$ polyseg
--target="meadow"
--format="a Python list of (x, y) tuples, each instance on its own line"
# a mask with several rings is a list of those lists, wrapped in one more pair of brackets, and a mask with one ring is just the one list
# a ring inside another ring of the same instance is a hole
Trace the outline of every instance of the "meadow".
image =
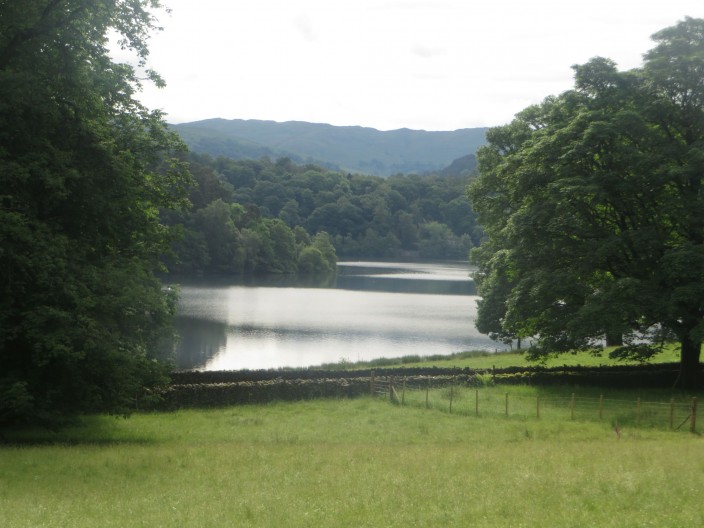
[[(7, 433), (9, 443), (0, 447), (0, 527), (182, 526), (301, 527), (571, 526), (666, 527), (701, 526), (704, 522), (704, 508), (699, 495), (704, 486), (703, 438), (687, 431), (625, 421), (617, 435), (611, 418), (581, 417), (570, 419), (563, 409), (545, 408), (539, 419), (529, 411), (504, 416), (501, 411), (505, 391), (512, 391), (512, 399), (533, 400), (547, 390), (536, 387), (489, 387), (482, 390), (483, 402), (497, 401), (496, 413), (483, 407), (479, 417), (472, 413), (471, 390), (465, 390), (466, 412), (444, 410), (447, 388), (432, 392), (432, 409), (420, 404), (394, 405), (381, 398), (322, 400), (159, 413), (138, 413), (126, 419), (94, 415), (57, 434), (39, 430)], [(668, 401), (672, 395), (666, 391), (649, 391), (643, 398)], [(635, 391), (608, 395), (635, 401)], [(550, 388), (567, 397), (575, 387)], [(690, 395), (677, 395), (683, 402)]]
[[(616, 361), (608, 356), (613, 349), (612, 347), (594, 353), (585, 351), (548, 356), (539, 361), (531, 361), (523, 351), (490, 352), (486, 351), (473, 351), (459, 352), (451, 355), (425, 356), (412, 355), (395, 358), (384, 358), (368, 361), (351, 362), (345, 360), (335, 363), (324, 364), (319, 368), (329, 370), (344, 370), (395, 367), (412, 367), (423, 368), (427, 367), (489, 369), (493, 367), (500, 368), (523, 366), (527, 367), (534, 366), (556, 367), (561, 366), (596, 366), (635, 365), (640, 362), (633, 360)], [(678, 344), (669, 344), (664, 347), (663, 351), (652, 358), (648, 363), (679, 363), (679, 355)]]

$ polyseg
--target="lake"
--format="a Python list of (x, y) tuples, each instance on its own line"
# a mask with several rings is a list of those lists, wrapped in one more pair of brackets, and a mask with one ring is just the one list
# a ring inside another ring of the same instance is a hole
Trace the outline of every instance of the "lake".
[(339, 262), (337, 275), (322, 279), (307, 277), (262, 277), (231, 280), (182, 282), (176, 326), (182, 339), (176, 348), (176, 362), (179, 369), (221, 370), (305, 367), (343, 360), (354, 361), (410, 355), (448, 354), (468, 350), (495, 350), (503, 346), (478, 333), (474, 326), (477, 299), (468, 264), (464, 262), (409, 263), (405, 262)]

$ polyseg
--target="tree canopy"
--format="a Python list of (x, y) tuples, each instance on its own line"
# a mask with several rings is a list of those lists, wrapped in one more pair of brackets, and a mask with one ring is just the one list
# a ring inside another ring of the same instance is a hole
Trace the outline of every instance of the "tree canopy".
[[(156, 279), (161, 254), (171, 245), (172, 233), (160, 220), (160, 209), (185, 206), (190, 176), (175, 154), (184, 148), (178, 137), (169, 132), (161, 114), (144, 108), (134, 97), (145, 79), (162, 84), (158, 76), (146, 69), (148, 35), (157, 28), (154, 14), (160, 7), (159, 0), (28, 0), (21, 2), (0, 2), (0, 425), (31, 420), (49, 423), (60, 417), (82, 411), (125, 412), (146, 387), (161, 380), (164, 372), (154, 354), (160, 339), (169, 331), (175, 296)], [(109, 51), (109, 37), (117, 35), (123, 48), (135, 54), (136, 66), (114, 62)]]
[[(276, 219), (283, 221), (291, 229), (302, 228), (312, 236), (320, 231), (328, 233), (338, 255), (342, 257), (390, 258), (406, 255), (434, 258), (466, 259), (473, 242), (481, 238), (481, 229), (476, 222), (465, 193), (474, 165), (473, 156), (442, 173), (422, 175), (396, 175), (389, 178), (337, 172), (313, 164), (297, 165), (287, 158), (251, 160), (216, 159), (191, 153), (190, 166), (198, 184), (191, 193), (192, 211), (170, 219), (185, 226), (186, 242), (175, 249), (179, 257), (178, 268), (185, 272), (228, 272), (224, 269), (216, 270), (216, 260), (209, 260), (201, 248), (216, 248), (218, 244), (215, 230), (205, 229), (201, 219), (212, 202), (219, 199), (239, 210), (243, 208), (247, 213), (232, 219), (236, 231), (250, 227), (254, 223), (266, 223)], [(270, 272), (275, 270), (262, 261), (261, 265), (253, 267), (243, 261), (229, 268), (229, 272)]]
[[(337, 256), (329, 236), (323, 231), (314, 232), (319, 246), (325, 240), (326, 258), (321, 258), (318, 266), (311, 267), (311, 253), (314, 243), (307, 231), (296, 223), (292, 227), (281, 218), (264, 217), (257, 205), (250, 203), (243, 205), (233, 200), (234, 190), (232, 185), (216, 172), (212, 160), (202, 159), (196, 155), (191, 155), (189, 166), (195, 181), (189, 195), (193, 207), (189, 210), (170, 213), (166, 220), (183, 231), (182, 237), (174, 243), (172, 255), (167, 259), (169, 270), (182, 275), (287, 274), (331, 273), (337, 269)], [(275, 195), (277, 187), (273, 185), (271, 197)]]
[(643, 67), (621, 72), (611, 60), (597, 57), (575, 68), (575, 88), (520, 112), (510, 124), (488, 131), (488, 145), (478, 151), (479, 176), (468, 192), (487, 239), (472, 254), (478, 266), (479, 322), (497, 338), (532, 337), (534, 354), (593, 347), (604, 341), (624, 340), (626, 347), (673, 337), (681, 343), (681, 382), (692, 386), (698, 379), (700, 350), (704, 329), (704, 85), (704, 20), (689, 18), (652, 36), (657, 45), (645, 55)]

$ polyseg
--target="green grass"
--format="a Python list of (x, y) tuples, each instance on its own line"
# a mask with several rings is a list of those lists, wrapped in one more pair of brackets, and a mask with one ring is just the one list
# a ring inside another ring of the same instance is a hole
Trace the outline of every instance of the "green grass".
[[(547, 358), (542, 362), (529, 361), (525, 354), (517, 351), (505, 352), (469, 351), (449, 355), (423, 356), (408, 356), (397, 358), (382, 358), (377, 360), (356, 362), (343, 361), (336, 363), (327, 363), (318, 368), (333, 370), (339, 369), (344, 370), (378, 368), (417, 367), (462, 368), (488, 369), (493, 367), (500, 368), (519, 366), (535, 366), (540, 365), (549, 367), (564, 366), (590, 366), (633, 365), (639, 363), (635, 361), (619, 361), (608, 357), (610, 349), (606, 349), (597, 355), (587, 352), (567, 353)], [(670, 363), (679, 361), (679, 349), (676, 344), (666, 346), (664, 350), (650, 361), (654, 363)]]
[[(704, 486), (704, 463), (701, 436), (662, 428), (624, 426), (618, 440), (608, 419), (567, 419), (562, 409), (544, 413), (539, 420), (529, 414), (501, 415), (504, 387), (483, 389), (483, 404), (498, 402), (498, 413), (483, 407), (481, 417), (471, 415), (473, 389), (465, 392), (468, 414), (442, 411), (443, 391), (435, 392), (436, 406), (431, 411), (418, 406), (394, 406), (380, 399), (332, 400), (235, 407), (213, 410), (133, 415), (128, 420), (89, 416), (80, 425), (56, 434), (39, 431), (5, 433), (15, 444), (0, 447), (0, 527), (214, 526), (262, 527), (469, 526), (645, 526), (674, 527), (702, 525), (704, 509), (698, 497)], [(515, 398), (530, 401), (539, 394), (567, 396), (573, 389), (520, 388), (510, 388)], [(646, 398), (669, 401), (669, 393), (650, 391)], [(610, 394), (633, 400), (635, 392)]]
[[(693, 407), (692, 394), (655, 389), (639, 390), (622, 390), (586, 387), (491, 386), (478, 388), (459, 386), (428, 390), (420, 384), (406, 384), (396, 382), (398, 401), (407, 406), (476, 417), (507, 417), (514, 419), (560, 421), (579, 421), (615, 425), (629, 429), (690, 430), (689, 418)], [(694, 394), (700, 398), (703, 394)]]

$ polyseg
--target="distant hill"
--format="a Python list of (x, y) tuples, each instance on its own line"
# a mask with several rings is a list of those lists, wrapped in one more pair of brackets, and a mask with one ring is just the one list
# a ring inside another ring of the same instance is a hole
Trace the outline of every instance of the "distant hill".
[(435, 171), (436, 174), (446, 177), (457, 177), (465, 175), (471, 175), (477, 166), (477, 162), (475, 154), (470, 154), (452, 161), (450, 165), (438, 171)]
[(337, 126), (294, 121), (280, 123), (272, 121), (211, 119), (195, 122), (171, 125), (194, 152), (240, 159), (258, 159), (266, 155), (272, 159), (287, 157), (297, 163), (314, 163), (328, 167), (352, 172), (384, 176), (400, 173), (408, 174), (415, 173), (419, 174), (444, 169), (454, 161), (474, 153), (478, 147), (485, 143), (486, 128), (475, 128), (436, 132), (403, 129), (387, 131), (355, 126)]

